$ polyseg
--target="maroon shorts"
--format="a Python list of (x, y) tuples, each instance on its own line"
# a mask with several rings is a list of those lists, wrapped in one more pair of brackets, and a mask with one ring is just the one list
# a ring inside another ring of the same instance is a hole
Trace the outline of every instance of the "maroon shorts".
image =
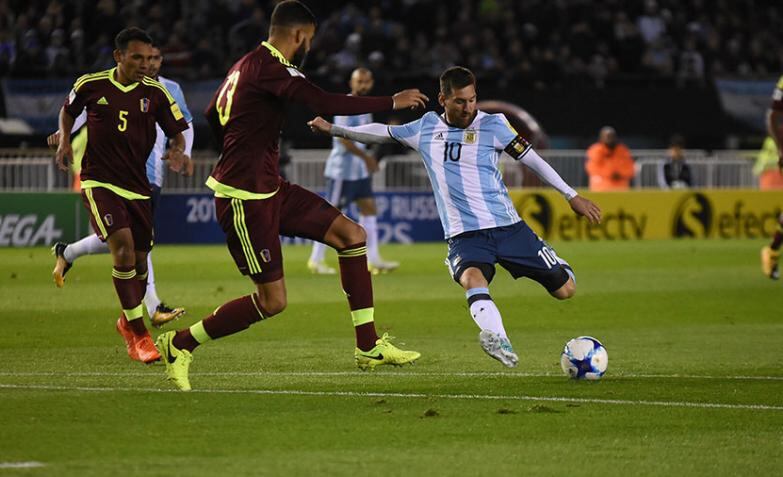
[(109, 236), (116, 231), (123, 228), (129, 228), (132, 234), (135, 250), (147, 252), (151, 250), (153, 241), (153, 220), (151, 200), (147, 199), (130, 200), (122, 197), (103, 187), (96, 187), (88, 189), (83, 189), (81, 193), (83, 202), (89, 214), (92, 227), (102, 241), (106, 241)]
[(240, 272), (251, 277), (255, 283), (267, 283), (283, 278), (283, 262), (279, 235), (304, 238), (321, 241), (335, 219), (340, 215), (340, 211), (316, 194), (297, 185), (282, 181), (277, 193), (268, 199), (258, 200), (245, 200), (225, 198), (215, 198), (217, 219), (226, 235), (228, 248)]

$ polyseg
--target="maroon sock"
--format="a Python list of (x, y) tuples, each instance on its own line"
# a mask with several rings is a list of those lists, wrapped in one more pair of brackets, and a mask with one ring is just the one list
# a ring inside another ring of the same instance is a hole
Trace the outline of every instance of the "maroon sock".
[[(254, 323), (263, 319), (269, 315), (261, 306), (256, 294), (242, 297), (226, 303), (221, 306), (202, 321), (204, 329), (211, 339), (216, 339), (236, 333), (245, 329)], [(191, 352), (200, 344), (192, 334), (189, 327), (177, 332), (173, 340), (173, 345), (179, 349), (186, 349)]]
[[(362, 242), (337, 251), (340, 270), (341, 283), (348, 300), (351, 311), (373, 308), (373, 294), (371, 278), (367, 265), (366, 244)], [(378, 337), (373, 321), (355, 326), (356, 341), (357, 347), (365, 351), (373, 348)]]
[(375, 346), (378, 339), (378, 336), (373, 322), (369, 322), (355, 327), (356, 342), (356, 346), (363, 351), (369, 351)]
[(137, 269), (137, 276), (136, 274), (137, 281), (139, 285), (140, 293), (142, 300), (146, 294), (146, 290), (148, 281), (148, 272), (145, 270), (143, 274), (140, 274)]
[[(129, 267), (115, 266), (112, 271), (113, 283), (121, 305), (123, 310), (133, 310), (140, 306), (144, 295), (139, 292), (138, 283), (134, 266)], [(146, 333), (146, 329), (143, 319), (135, 319), (127, 320), (123, 311), (122, 319), (126, 320), (131, 330), (137, 334), (142, 334)]]

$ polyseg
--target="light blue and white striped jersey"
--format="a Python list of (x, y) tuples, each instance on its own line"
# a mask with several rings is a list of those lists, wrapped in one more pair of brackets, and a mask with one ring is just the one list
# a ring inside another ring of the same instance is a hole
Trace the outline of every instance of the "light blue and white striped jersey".
[[(160, 126), (156, 124), (157, 135), (155, 144), (146, 163), (146, 170), (148, 179), (151, 185), (155, 185), (162, 187), (165, 174), (165, 170), (162, 158), (166, 150), (167, 142), (167, 138)], [(158, 81), (163, 84), (179, 106), (184, 118), (187, 123), (192, 123), (193, 119), (185, 100), (182, 90), (179, 84), (172, 80), (159, 76)]]
[(446, 239), (465, 232), (511, 225), (521, 220), (509, 196), (498, 166), (499, 158), (505, 147), (516, 138), (517, 134), (502, 114), (488, 114), (478, 110), (475, 120), (465, 129), (449, 126), (444, 117), (434, 112), (428, 112), (418, 120), (403, 125), (387, 127), (392, 137), (420, 153), (430, 179)]
[[(343, 144), (340, 139), (335, 137), (333, 140), (333, 146), (325, 167), (324, 175), (328, 178), (339, 180), (357, 180), (367, 178), (369, 174), (364, 160), (348, 151)], [(349, 126), (347, 127), (359, 126), (371, 123), (373, 118), (371, 114), (361, 114), (363, 115), (345, 116), (335, 116), (333, 123), (339, 126)], [(366, 150), (367, 146), (365, 144), (355, 143), (361, 150)]]

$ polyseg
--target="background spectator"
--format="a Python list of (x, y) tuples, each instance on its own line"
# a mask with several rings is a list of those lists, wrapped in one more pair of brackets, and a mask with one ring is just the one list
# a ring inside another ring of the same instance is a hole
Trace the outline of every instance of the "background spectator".
[(628, 190), (635, 173), (635, 165), (629, 149), (623, 144), (618, 141), (615, 129), (610, 126), (606, 126), (601, 129), (598, 142), (594, 143), (587, 151), (587, 160), (585, 166), (586, 171), (589, 177), (589, 186), (591, 191), (615, 191)]
[(671, 140), (669, 149), (667, 151), (667, 161), (662, 164), (659, 180), (660, 187), (666, 189), (680, 189), (692, 187), (692, 178), (690, 166), (686, 163), (684, 153), (684, 138), (679, 135), (674, 135)]

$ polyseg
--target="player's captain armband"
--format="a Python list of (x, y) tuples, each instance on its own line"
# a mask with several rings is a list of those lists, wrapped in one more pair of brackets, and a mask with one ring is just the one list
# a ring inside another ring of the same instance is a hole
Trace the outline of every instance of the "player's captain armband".
[(505, 152), (515, 159), (518, 160), (522, 158), (531, 148), (531, 143), (521, 136), (517, 135), (505, 148)]
[(173, 115), (176, 121), (177, 120), (178, 121), (184, 117), (177, 103), (173, 103), (170, 108)]

